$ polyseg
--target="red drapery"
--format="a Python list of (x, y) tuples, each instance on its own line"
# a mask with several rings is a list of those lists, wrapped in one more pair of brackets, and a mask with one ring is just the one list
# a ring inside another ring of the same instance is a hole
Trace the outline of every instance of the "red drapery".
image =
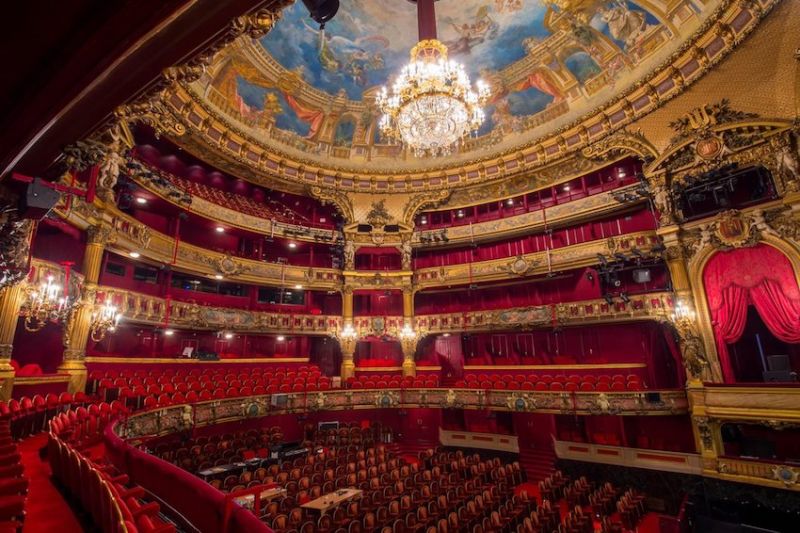
[(800, 343), (800, 290), (791, 263), (781, 252), (770, 246), (761, 244), (755, 247), (717, 253), (708, 263), (704, 272), (704, 281), (723, 375), (725, 382), (734, 382), (735, 378), (728, 351), (728, 345), (739, 340), (745, 329), (748, 305), (753, 305), (772, 334), (781, 341), (792, 344)]
[(322, 124), (324, 118), (324, 114), (322, 111), (304, 107), (291, 95), (287, 93), (283, 93), (289, 105), (298, 117), (302, 120), (309, 123), (310, 128), (306, 138), (313, 138), (319, 130)]
[(549, 76), (541, 71), (534, 71), (526, 78), (517, 84), (514, 88), (517, 91), (523, 91), (532, 87), (554, 97), (554, 102), (558, 102), (564, 99), (564, 96), (560, 88), (552, 80)]

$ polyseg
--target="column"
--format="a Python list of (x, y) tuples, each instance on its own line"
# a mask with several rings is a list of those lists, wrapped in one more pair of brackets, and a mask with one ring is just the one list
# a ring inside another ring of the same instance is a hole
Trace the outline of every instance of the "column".
[(675, 313), (672, 322), (680, 348), (683, 362), (690, 382), (715, 381), (722, 381), (722, 375), (719, 361), (715, 358), (709, 358), (695, 311), (695, 298), (687, 268), (687, 258), (684, 245), (679, 236), (680, 228), (674, 225), (659, 229), (657, 233), (663, 240), (666, 249), (665, 258), (675, 294)]
[(10, 363), (15, 333), (18, 322), (20, 308), (25, 298), (24, 282), (20, 282), (4, 288), (0, 291), (0, 400), (5, 401), (10, 400), (13, 387), (15, 371)]
[(64, 326), (63, 340), (65, 349), (62, 363), (57, 370), (61, 373), (70, 374), (69, 392), (74, 393), (85, 389), (87, 373), (85, 362), (86, 346), (88, 341), (95, 301), (95, 296), (99, 279), (103, 255), (106, 244), (113, 239), (113, 229), (107, 226), (90, 226), (87, 231), (88, 238), (83, 260), (82, 269), (84, 276), (84, 283), (80, 300), (76, 303), (68, 321)]
[(415, 356), (418, 338), (417, 336), (418, 332), (414, 331), (414, 308), (413, 303), (414, 291), (412, 286), (406, 286), (402, 288), (403, 298), (403, 331), (408, 333), (404, 336), (401, 332), (401, 344), (403, 353), (402, 374), (405, 376), (416, 376), (416, 369)]
[(340, 373), (342, 381), (354, 376), (355, 374), (354, 354), (357, 341), (357, 336), (353, 327), (353, 288), (350, 286), (344, 286), (342, 290), (343, 331), (338, 333), (337, 337), (339, 341), (342, 354), (342, 361)]

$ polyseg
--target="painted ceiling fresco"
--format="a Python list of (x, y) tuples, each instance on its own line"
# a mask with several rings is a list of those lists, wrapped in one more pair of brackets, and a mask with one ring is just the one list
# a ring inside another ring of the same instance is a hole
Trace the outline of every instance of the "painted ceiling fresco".
[[(486, 109), (487, 119), (477, 136), (466, 144), (465, 151), (501, 144), (521, 133), (552, 128), (613, 98), (621, 90), (631, 86), (696, 30), (717, 2), (710, 1), (703, 12), (690, 0), (672, 1), (669, 13), (659, 12), (654, 2), (618, 0), (442, 0), (436, 3), (439, 37), (449, 48), (451, 57), (464, 64), (473, 80), (481, 78), (490, 84), (493, 94)], [(374, 105), (375, 90), (390, 82), (408, 60), (408, 52), (417, 40), (415, 4), (401, 0), (342, 0), (338, 14), (321, 32), (300, 1), (286, 8), (274, 29), (266, 37), (227, 53), (209, 81), (212, 101), (268, 137), (311, 154), (353, 159), (370, 152), (373, 160), (383, 155), (394, 155), (376, 132), (377, 112)]]

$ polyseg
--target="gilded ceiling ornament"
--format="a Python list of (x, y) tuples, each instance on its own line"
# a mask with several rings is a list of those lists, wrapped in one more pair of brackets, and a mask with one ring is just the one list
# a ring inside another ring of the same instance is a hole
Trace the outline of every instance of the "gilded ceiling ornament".
[(388, 223), (393, 220), (386, 207), (384, 198), (376, 202), (372, 202), (370, 211), (366, 214), (366, 222), (375, 227), (379, 227), (381, 228)]
[(698, 134), (698, 132), (707, 132), (713, 127), (722, 124), (730, 123), (758, 117), (757, 114), (735, 110), (730, 107), (730, 103), (728, 99), (723, 99), (717, 103), (701, 106), (694, 109), (680, 118), (670, 123), (669, 126), (677, 132), (677, 136), (672, 139), (672, 145), (682, 140)]

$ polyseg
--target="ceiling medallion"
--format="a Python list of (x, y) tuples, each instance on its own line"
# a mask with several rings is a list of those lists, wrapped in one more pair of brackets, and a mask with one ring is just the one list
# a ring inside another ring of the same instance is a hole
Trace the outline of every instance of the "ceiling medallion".
[(419, 36), (419, 43), (411, 49), (410, 60), (393, 83), (391, 95), (384, 86), (375, 101), (383, 114), (379, 123), (381, 133), (390, 140), (398, 141), (409, 148), (416, 157), (449, 155), (462, 141), (464, 137), (478, 129), (484, 121), (485, 115), (481, 105), (486, 102), (490, 94), (489, 86), (479, 79), (474, 90), (463, 65), (448, 59), (448, 48), (437, 39), (434, 0), (417, 0)]

